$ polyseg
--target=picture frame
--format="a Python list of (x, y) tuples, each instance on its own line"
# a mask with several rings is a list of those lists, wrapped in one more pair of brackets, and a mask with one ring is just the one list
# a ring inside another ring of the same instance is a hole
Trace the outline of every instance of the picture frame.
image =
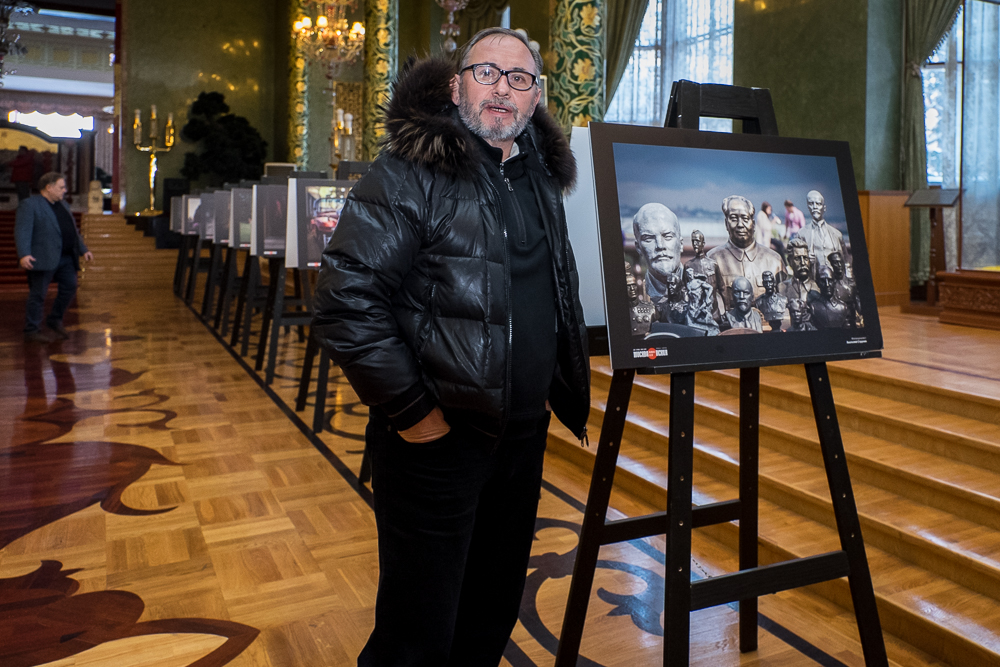
[[(880, 355), (882, 340), (849, 147), (842, 142), (594, 123), (590, 128), (611, 363), (614, 369), (632, 368), (647, 372), (678, 372), (812, 362)], [(808, 210), (801, 230), (766, 243), (756, 243), (756, 213), (765, 200), (772, 203), (772, 214), (788, 200), (805, 209), (807, 196), (820, 214), (814, 231)], [(704, 248), (696, 254), (692, 234), (700, 231)], [(839, 279), (835, 267), (835, 252), (840, 254)]]
[(351, 180), (338, 180), (293, 178), (288, 181), (288, 199), (286, 229), (286, 268), (319, 269), (322, 253), (334, 233), (349, 192), (356, 182)]

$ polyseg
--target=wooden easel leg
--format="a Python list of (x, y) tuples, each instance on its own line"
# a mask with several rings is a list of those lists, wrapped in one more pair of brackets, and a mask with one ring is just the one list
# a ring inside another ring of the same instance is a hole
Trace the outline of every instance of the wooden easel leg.
[(691, 549), (694, 401), (694, 372), (671, 374), (668, 460), (666, 558), (663, 663), (665, 667), (688, 666), (691, 600)]
[(206, 281), (205, 289), (202, 302), (201, 315), (202, 320), (206, 320), (210, 317), (215, 296), (219, 266), (221, 259), (222, 248), (220, 244), (213, 243)]
[(195, 287), (201, 263), (202, 238), (198, 237), (195, 242), (188, 275), (188, 279), (185, 291), (185, 302), (189, 307), (193, 302)]
[[(759, 414), (760, 368), (755, 367), (740, 369), (740, 446), (739, 479), (740, 515), (739, 528), (739, 567), (741, 571), (758, 567), (758, 510), (759, 436)], [(758, 646), (757, 625), (757, 598), (740, 599), (739, 608), (740, 652), (756, 651)]]
[(271, 332), (268, 342), (267, 359), (265, 371), (265, 384), (269, 385), (274, 381), (279, 334), (284, 320), (285, 296), (285, 282), (286, 270), (283, 263), (279, 270), (276, 290), (274, 297)]
[(887, 667), (888, 661), (872, 582), (844, 450), (826, 364), (821, 362), (805, 364), (808, 383), (840, 540), (850, 567), (849, 584), (865, 661), (866, 667)]
[(369, 447), (366, 442), (363, 452), (363, 455), (358, 477), (359, 483), (364, 484), (370, 482), (372, 472)]
[(615, 370), (612, 379), (595, 461), (587, 504), (584, 515), (572, 580), (555, 662), (555, 667), (571, 667), (576, 664), (582, 638), (600, 548), (603, 542), (603, 531), (612, 488), (620, 444), (625, 425), (630, 396), (635, 374), (635, 369)]
[[(225, 337), (228, 323), (228, 310), (231, 303), (231, 296), (235, 281), (236, 264), (235, 257), (238, 251), (235, 247), (226, 248), (224, 266), (221, 272), (221, 277), (218, 300), (213, 323), (214, 328), (220, 331), (220, 336)], [(223, 324), (225, 314), (226, 325)]]
[(304, 410), (306, 406), (307, 399), (314, 361), (319, 348), (318, 343), (310, 330), (303, 362), (302, 372), (300, 379), (295, 409), (298, 412)]
[(243, 312), (246, 305), (252, 270), (252, 264), (257, 260), (248, 253), (245, 260), (242, 274), (239, 279), (239, 288), (233, 320), (233, 327), (230, 342), (230, 347), (235, 347), (239, 338), (240, 329), (242, 321)]
[(178, 257), (174, 277), (173, 288), (175, 296), (182, 297), (183, 291), (184, 275), (188, 265), (188, 257), (190, 253), (190, 235), (182, 235), (178, 253)]
[(321, 347), (317, 378), (317, 384), (313, 424), (313, 432), (317, 434), (322, 433), (325, 426), (324, 422), (330, 360), (328, 352)]
[(258, 306), (260, 294), (263, 288), (259, 257), (252, 257), (253, 262), (251, 266), (251, 274), (248, 280), (249, 284), (243, 322), (243, 326), (240, 355), (246, 357), (249, 351), (249, 342), (254, 308)]
[(263, 319), (258, 344), (258, 348), (255, 363), (255, 371), (262, 371), (267, 350), (268, 335), (271, 325), (275, 301), (279, 290), (283, 291), (285, 287), (284, 282), (284, 259), (268, 258), (269, 274), (268, 291), (263, 313)]

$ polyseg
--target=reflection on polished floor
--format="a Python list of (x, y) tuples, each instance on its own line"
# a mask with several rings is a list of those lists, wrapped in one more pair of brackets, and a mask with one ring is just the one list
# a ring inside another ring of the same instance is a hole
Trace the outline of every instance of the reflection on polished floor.
[[(294, 398), (304, 347), (293, 333), (282, 338), (277, 379), (271, 389), (172, 293), (166, 273), (161, 287), (128, 291), (84, 282), (67, 324), (71, 338), (47, 346), (27, 345), (21, 339), (22, 295), (4, 296), (0, 352), (0, 665), (212, 666), (217, 665), (351, 665), (371, 626), (377, 577), (376, 538), (367, 488), (358, 485), (366, 410), (334, 369), (328, 403), (331, 432), (310, 433), (312, 406), (296, 415)], [(886, 359), (836, 365), (844, 385), (844, 429), (865, 430), (865, 407), (920, 426), (921, 443), (902, 474), (889, 468), (897, 450), (864, 453), (845, 432), (892, 665), (998, 665), (1000, 638), (997, 530), (1000, 487), (993, 459), (976, 474), (975, 456), (1000, 458), (1000, 438), (987, 413), (1000, 405), (1000, 355), (997, 334), (944, 326), (918, 317), (885, 314)], [(837, 583), (761, 598), (758, 652), (740, 655), (734, 605), (697, 612), (692, 619), (692, 665), (863, 665), (853, 618)], [(587, 456), (554, 427), (522, 616), (502, 663), (513, 667), (552, 665), (588, 483)], [(661, 665), (663, 539), (652, 538), (603, 548), (582, 651), (592, 665)], [(779, 440), (799, 428), (793, 421), (762, 439), (762, 495), (762, 561), (809, 546), (825, 552), (829, 534), (819, 499), (813, 509), (809, 473)], [(625, 435), (622, 483), (611, 504), (627, 516), (655, 511), (660, 464), (656, 379), (636, 402), (636, 424), (650, 433)], [(709, 416), (696, 467), (697, 492), (705, 499), (726, 492), (727, 426)], [(693, 573), (704, 577), (736, 567), (730, 532), (724, 528), (695, 535)], [(762, 415), (795, 419), (799, 376), (780, 370), (765, 373)], [(938, 479), (910, 493), (892, 485), (951, 452), (959, 464), (953, 480)], [(937, 631), (906, 616), (909, 569), (924, 573), (924, 613)], [(704, 379), (703, 399), (725, 414), (725, 372)], [(911, 384), (943, 386), (924, 407), (901, 408)], [(937, 455), (923, 414), (945, 432), (965, 426)], [(947, 533), (949, 503), (979, 503), (962, 515), (962, 534)], [(606, 394), (606, 368), (595, 359), (595, 412)], [(942, 407), (964, 392), (971, 396), (964, 417)], [(878, 400), (861, 397), (875, 375), (887, 379)], [(925, 496), (935, 523), (926, 526), (914, 496)], [(900, 498), (899, 515), (890, 517), (889, 494)], [(906, 547), (893, 546), (892, 533), (902, 534)], [(883, 437), (902, 424), (881, 425)]]

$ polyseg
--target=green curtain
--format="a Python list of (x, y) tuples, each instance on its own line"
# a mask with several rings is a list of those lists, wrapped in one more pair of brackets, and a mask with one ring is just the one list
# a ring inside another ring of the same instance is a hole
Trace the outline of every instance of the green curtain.
[(611, 102), (627, 66), (635, 45), (647, 7), (649, 0), (606, 0), (606, 49), (605, 113)]
[(462, 13), (463, 17), (468, 21), (468, 34), (458, 40), (460, 45), (465, 43), (470, 38), (482, 29), (499, 26), (501, 17), (505, 8), (510, 4), (510, 0), (472, 0)]
[[(934, 51), (953, 23), (963, 0), (904, 0), (904, 44), (905, 48), (902, 135), (902, 188), (911, 191), (927, 187), (923, 84), (920, 69)], [(930, 231), (929, 212), (925, 209), (916, 209), (911, 212), (911, 243), (910, 278), (911, 284), (923, 283), (929, 279)]]

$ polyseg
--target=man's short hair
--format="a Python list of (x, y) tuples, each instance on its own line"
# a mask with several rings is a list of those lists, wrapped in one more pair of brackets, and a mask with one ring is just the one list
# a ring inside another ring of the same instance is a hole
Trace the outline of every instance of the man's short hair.
[(39, 180), (38, 185), (39, 190), (44, 190), (47, 186), (60, 180), (65, 180), (64, 174), (52, 171), (53, 172), (48, 172), (42, 175)]
[(791, 200), (787, 200), (787, 198), (784, 203), (784, 206), (787, 207), (793, 207), (793, 204)]
[(789, 255), (793, 249), (805, 249), (808, 253), (808, 244), (802, 237), (796, 236), (789, 241), (786, 245), (786, 250)]
[(543, 64), (542, 58), (538, 51), (532, 48), (528, 39), (524, 34), (507, 28), (497, 27), (492, 27), (481, 30), (477, 33), (464, 45), (460, 51), (459, 64), (459, 70), (465, 67), (469, 64), (467, 61), (469, 53), (474, 46), (485, 38), (496, 35), (512, 37), (524, 44), (531, 54), (536, 68), (535, 75), (540, 76), (542, 72)]
[(722, 209), (725, 215), (728, 217), (729, 209), (732, 201), (737, 200), (741, 201), (745, 204), (750, 216), (752, 216), (756, 213), (754, 205), (745, 197), (738, 195), (732, 195), (723, 199), (722, 205)]

